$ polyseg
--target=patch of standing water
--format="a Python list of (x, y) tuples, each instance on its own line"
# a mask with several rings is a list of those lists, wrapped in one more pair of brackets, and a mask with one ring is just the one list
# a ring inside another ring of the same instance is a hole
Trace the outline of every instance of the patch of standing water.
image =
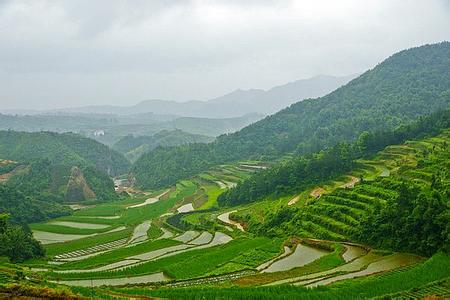
[[(33, 230), (33, 237), (40, 242), (45, 245), (45, 244), (49, 244), (65, 242), (84, 238), (99, 235), (98, 233), (91, 234), (87, 235), (83, 235), (65, 234), (47, 232), (43, 231)], [(103, 233), (101, 234), (105, 234), (120, 231), (125, 229), (127, 228), (123, 226), (119, 226), (121, 227), (118, 227)]]
[(66, 234), (62, 234), (47, 232), (43, 231), (33, 230), (33, 237), (44, 245), (56, 243), (65, 242), (79, 239), (87, 237), (92, 235), (82, 235)]
[(132, 260), (126, 259), (121, 261), (103, 266), (97, 268), (87, 269), (83, 269), (63, 270), (54, 270), (55, 273), (82, 273), (97, 272), (110, 270), (130, 265), (139, 262), (139, 260)]
[(342, 258), (343, 258), (345, 262), (349, 262), (353, 260), (366, 254), (367, 254), (367, 251), (362, 247), (353, 245), (349, 245), (345, 244), (344, 246), (346, 249), (346, 251), (342, 254)]
[(194, 208), (192, 203), (187, 203), (189, 204), (186, 204), (178, 208), (177, 211), (180, 213), (184, 213), (192, 211), (194, 211)]
[(294, 252), (290, 255), (282, 259), (276, 261), (267, 268), (261, 272), (273, 273), (272, 272), (286, 271), (292, 269), (296, 267), (301, 267), (312, 262), (329, 253), (329, 252), (324, 250), (300, 244), (296, 248)]
[(213, 239), (210, 243), (197, 246), (191, 247), (184, 249), (175, 252), (167, 253), (157, 258), (167, 257), (171, 256), (190, 251), (195, 250), (203, 249), (212, 247), (225, 244), (233, 240), (231, 237), (225, 234), (220, 232), (216, 232)]
[(289, 283), (296, 282), (295, 285), (304, 285), (306, 280), (306, 283), (318, 280), (318, 278), (324, 278), (337, 273), (342, 272), (355, 272), (360, 270), (369, 264), (378, 260), (382, 259), (383, 257), (373, 252), (369, 252), (368, 254), (360, 257), (346, 264), (339, 266), (335, 268), (320, 272), (287, 279), (281, 280), (267, 284), (269, 285), (273, 285)]
[(163, 231), (163, 234), (161, 236), (157, 238), (157, 240), (164, 239), (168, 239), (174, 236), (174, 234), (170, 231), (165, 228), (161, 227), (163, 228), (159, 228)]
[(155, 250), (137, 255), (126, 258), (129, 259), (133, 259), (145, 261), (148, 261), (169, 253), (174, 252), (188, 248), (193, 247), (192, 245), (181, 244), (179, 245), (173, 246), (165, 248)]
[(117, 215), (115, 216), (79, 216), (80, 218), (93, 219), (105, 219), (107, 220), (118, 219), (122, 216)]
[(132, 244), (142, 242), (147, 240), (149, 238), (148, 237), (147, 233), (151, 225), (151, 221), (147, 220), (149, 221), (144, 221), (144, 222), (136, 226), (133, 232), (133, 234), (129, 242), (129, 244)]
[(372, 263), (365, 269), (360, 271), (323, 279), (306, 285), (306, 286), (311, 287), (322, 285), (330, 284), (338, 281), (376, 274), (377, 273), (389, 271), (397, 268), (402, 267), (416, 263), (421, 259), (416, 256), (412, 255), (397, 253)]
[(182, 243), (187, 243), (192, 240), (199, 236), (200, 234), (199, 232), (193, 231), (187, 231), (182, 234), (181, 235), (174, 238), (173, 239), (177, 241), (184, 242)]
[(111, 225), (99, 224), (84, 223), (65, 221), (53, 221), (55, 222), (46, 223), (52, 225), (56, 225), (74, 228), (89, 229), (103, 229), (108, 227)]
[(138, 255), (127, 258), (130, 259), (137, 259), (146, 261), (151, 260), (156, 258), (160, 258), (174, 255), (188, 251), (207, 248), (212, 247), (219, 245), (225, 244), (231, 241), (232, 239), (231, 237), (225, 234), (220, 232), (216, 232), (213, 239), (210, 243), (203, 245), (198, 246), (183, 244), (166, 248), (156, 250)]
[(114, 286), (130, 284), (134, 284), (151, 283), (167, 281), (168, 279), (162, 272), (148, 275), (122, 278), (102, 279), (73, 280), (63, 281), (53, 281), (56, 283), (63, 284), (71, 286), (94, 287), (102, 286), (103, 285)]
[(210, 233), (205, 231), (199, 236), (195, 239), (189, 242), (189, 244), (198, 245), (206, 244), (212, 241), (213, 235)]
[(240, 223), (232, 220), (229, 218), (230, 214), (235, 212), (238, 210), (232, 210), (234, 211), (227, 212), (222, 214), (217, 217), (219, 220), (223, 222), (234, 226), (240, 230), (244, 232), (244, 229)]
[(257, 267), (256, 269), (260, 271), (267, 268), (268, 267), (274, 262), (290, 254), (292, 251), (289, 247), (285, 246), (284, 247), (284, 252), (280, 255), (266, 262), (265, 262)]
[[(121, 270), (125, 268), (132, 267), (136, 266), (143, 263), (147, 261), (155, 260), (175, 255), (192, 250), (203, 249), (216, 246), (225, 244), (231, 241), (233, 239), (227, 235), (220, 232), (216, 232), (213, 239), (210, 243), (197, 246), (196, 245), (182, 244), (165, 248), (159, 249), (125, 258), (122, 261), (113, 263), (100, 267), (103, 270)], [(92, 270), (74, 270), (72, 271), (79, 272), (92, 272)], [(71, 273), (72, 270), (67, 270), (63, 272)]]

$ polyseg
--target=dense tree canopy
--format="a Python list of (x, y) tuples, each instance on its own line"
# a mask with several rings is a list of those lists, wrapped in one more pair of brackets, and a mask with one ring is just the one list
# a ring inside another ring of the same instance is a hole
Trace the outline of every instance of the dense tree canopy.
[(40, 194), (38, 197), (34, 198), (26, 196), (15, 188), (5, 185), (0, 184), (0, 213), (8, 213), (10, 216), (10, 221), (23, 224), (28, 223), (36, 222), (63, 215), (67, 215), (71, 213), (71, 209), (61, 205), (52, 201), (51, 195)]
[(113, 176), (125, 173), (128, 169), (129, 163), (121, 154), (94, 140), (72, 133), (34, 132), (35, 133), (10, 131), (0, 131), (0, 158), (14, 160), (22, 162), (27, 162), (38, 159), (46, 159), (53, 163), (61, 165), (89, 165), (101, 171)]
[(379, 248), (390, 249), (401, 251), (407, 251), (430, 256), (437, 251), (442, 250), (450, 253), (450, 239), (449, 230), (450, 218), (448, 206), (449, 204), (448, 196), (445, 191), (439, 188), (424, 189), (409, 182), (397, 182), (390, 180), (385, 180), (386, 185), (398, 192), (398, 197), (392, 198), (378, 211), (372, 214), (368, 214), (366, 219), (361, 223), (355, 234), (355, 239)]
[(11, 224), (8, 219), (8, 215), (4, 214), (0, 214), (0, 256), (5, 256), (14, 262), (21, 262), (31, 258), (42, 257), (45, 253), (43, 248), (40, 243), (33, 238), (29, 229), (16, 225)]

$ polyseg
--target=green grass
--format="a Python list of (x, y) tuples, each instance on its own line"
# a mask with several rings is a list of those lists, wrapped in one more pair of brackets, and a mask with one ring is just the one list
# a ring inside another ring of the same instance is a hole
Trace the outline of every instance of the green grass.
[(148, 231), (147, 230), (147, 235), (150, 240), (155, 239), (159, 237), (163, 234), (163, 231), (158, 227), (154, 225), (151, 225)]
[(217, 206), (217, 199), (220, 194), (224, 192), (225, 191), (216, 185), (205, 185), (203, 187), (207, 196), (207, 201), (198, 209), (209, 209)]

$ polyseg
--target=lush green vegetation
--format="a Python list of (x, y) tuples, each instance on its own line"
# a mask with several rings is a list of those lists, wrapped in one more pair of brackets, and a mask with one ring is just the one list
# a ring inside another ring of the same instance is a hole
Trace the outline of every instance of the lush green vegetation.
[(439, 109), (448, 108), (450, 97), (448, 89), (450, 82), (450, 42), (428, 45), (399, 52), (351, 82), (326, 96), (318, 99), (305, 100), (251, 125), (234, 134), (220, 136), (213, 144), (197, 144), (166, 148), (160, 147), (144, 155), (135, 164), (132, 170), (140, 187), (158, 187), (172, 184), (179, 180), (196, 174), (210, 167), (224, 162), (250, 158), (276, 157), (293, 151), (299, 154), (312, 153), (339, 143), (356, 140), (363, 131), (374, 132), (378, 130), (391, 129), (414, 120), (419, 116), (429, 114)]
[(431, 255), (438, 251), (450, 252), (450, 237), (448, 232), (450, 223), (449, 204), (449, 197), (448, 193), (450, 184), (449, 164), (450, 160), (449, 141), (448, 137), (440, 142), (435, 143), (428, 153), (420, 158), (414, 171), (406, 170), (400, 173), (401, 178), (387, 179), (387, 178), (373, 184), (396, 192), (395, 197), (389, 197), (384, 205), (373, 213), (367, 215), (365, 220), (358, 227), (354, 236), (359, 240), (377, 247), (413, 252), (425, 255)]
[(113, 149), (124, 154), (129, 159), (132, 161), (136, 161), (141, 155), (159, 146), (175, 146), (184, 144), (199, 143), (207, 143), (213, 141), (214, 138), (207, 136), (196, 134), (188, 133), (181, 130), (171, 130), (173, 131), (163, 130), (151, 136), (140, 136), (128, 135), (122, 138), (113, 145)]
[(34, 133), (10, 131), (0, 131), (0, 157), (6, 159), (10, 159), (22, 162), (27, 162), (38, 159), (46, 159), (58, 165), (89, 165), (103, 172), (113, 176), (121, 174), (128, 170), (129, 164), (125, 158), (120, 154), (99, 143), (94, 140), (71, 133), (60, 134), (51, 132), (38, 132)]
[(69, 202), (78, 202), (88, 200), (106, 201), (119, 199), (114, 190), (114, 185), (109, 175), (115, 175), (126, 171), (129, 164), (122, 155), (93, 140), (69, 133), (61, 134), (47, 132), (31, 133), (8, 131), (0, 131), (0, 157), (4, 159), (11, 159), (19, 162), (23, 167), (9, 176), (4, 184), (9, 187), (0, 189), (0, 212), (11, 213), (13, 221), (26, 222), (34, 222), (71, 213), (69, 209), (61, 207), (58, 203)]
[(218, 203), (223, 206), (240, 204), (259, 200), (270, 195), (277, 197), (298, 192), (306, 188), (336, 177), (355, 168), (357, 158), (367, 157), (389, 145), (403, 142), (408, 139), (422, 137), (427, 134), (436, 134), (441, 130), (450, 127), (450, 110), (444, 110), (433, 114), (409, 125), (399, 127), (393, 130), (378, 131), (374, 133), (362, 132), (356, 142), (351, 145), (346, 143), (340, 143), (327, 150), (322, 151), (316, 154), (303, 156), (289, 160), (267, 170), (258, 173), (241, 183), (236, 187), (219, 196)]
[[(430, 255), (440, 250), (446, 250), (449, 243), (447, 234), (449, 221), (447, 192), (449, 183), (447, 168), (449, 158), (448, 146), (450, 139), (447, 131), (439, 136), (418, 141), (408, 142), (401, 147), (388, 147), (375, 157), (397, 170), (388, 177), (379, 177), (370, 181), (364, 180), (352, 188), (336, 188), (318, 198), (310, 197), (306, 203), (294, 206), (267, 207), (262, 213), (251, 206), (233, 215), (233, 218), (247, 224), (249, 230), (258, 234), (273, 236), (296, 234), (302, 236), (336, 240), (357, 240), (382, 248), (412, 252), (424, 255)], [(263, 220), (258, 215), (264, 215)]]
[(11, 224), (8, 219), (8, 215), (0, 214), (0, 257), (5, 256), (14, 262), (20, 262), (29, 259), (44, 256), (44, 250), (41, 245), (37, 241), (33, 239), (29, 229), (19, 226)]
[[(41, 201), (49, 203), (54, 202), (77, 202), (96, 199), (102, 201), (115, 200), (119, 199), (114, 190), (114, 184), (107, 174), (100, 171), (91, 166), (83, 165), (79, 168), (68, 165), (55, 164), (46, 159), (44, 160), (37, 160), (30, 163), (26, 169), (16, 173), (10, 177), (6, 184), (20, 191), (29, 197)], [(84, 188), (92, 191), (92, 197), (87, 194), (83, 193)], [(74, 182), (72, 189), (69, 182)], [(77, 189), (82, 191), (77, 193)]]
[(20, 223), (22, 224), (35, 222), (70, 214), (71, 213), (71, 209), (50, 201), (38, 200), (25, 196), (24, 194), (9, 186), (0, 184), (0, 213), (6, 213), (10, 214), (10, 220), (15, 223)]

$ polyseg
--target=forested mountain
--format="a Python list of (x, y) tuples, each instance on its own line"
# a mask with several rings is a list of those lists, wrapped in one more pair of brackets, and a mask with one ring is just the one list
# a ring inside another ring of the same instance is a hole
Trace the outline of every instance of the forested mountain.
[(122, 155), (93, 140), (69, 133), (61, 134), (47, 132), (31, 133), (8, 131), (0, 131), (0, 156), (2, 160), (0, 171), (0, 183), (2, 188), (0, 198), (0, 213), (10, 213), (14, 222), (26, 222), (37, 221), (70, 213), (70, 210), (58, 204), (69, 202), (79, 202), (89, 200), (105, 201), (117, 199), (113, 182), (110, 176), (121, 174), (127, 171), (129, 163)]
[(51, 132), (40, 132), (34, 133), (10, 131), (0, 131), (0, 158), (13, 160), (23, 162), (27, 162), (38, 159), (47, 159), (53, 163), (67, 165), (73, 165), (84, 164), (92, 166), (101, 171), (113, 176), (121, 174), (127, 171), (129, 164), (127, 160), (120, 154), (104, 145), (91, 139), (83, 137), (79, 135), (71, 133), (60, 134)]
[(114, 144), (112, 148), (124, 154), (130, 161), (134, 161), (146, 152), (152, 150), (158, 146), (174, 146), (193, 143), (207, 143), (213, 141), (214, 137), (188, 133), (181, 130), (173, 130), (171, 131), (163, 130), (151, 136), (141, 136), (127, 135)]
[(157, 187), (172, 184), (181, 178), (190, 176), (215, 164), (242, 159), (275, 157), (291, 152), (299, 154), (312, 153), (341, 142), (355, 140), (362, 131), (387, 130), (414, 120), (419, 116), (429, 114), (440, 109), (449, 107), (450, 101), (450, 42), (417, 47), (399, 52), (339, 89), (321, 98), (305, 100), (297, 103), (277, 113), (247, 127), (236, 133), (220, 136), (214, 143), (165, 148), (159, 147), (143, 156), (135, 163), (133, 171), (139, 185), (145, 187)]

